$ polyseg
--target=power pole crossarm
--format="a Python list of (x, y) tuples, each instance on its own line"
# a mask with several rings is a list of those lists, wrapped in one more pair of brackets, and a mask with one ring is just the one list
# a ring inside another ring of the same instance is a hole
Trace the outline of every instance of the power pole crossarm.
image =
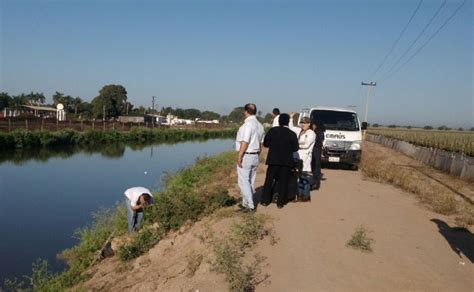
[(364, 86), (368, 86), (368, 89), (366, 101), (365, 117), (365, 121), (367, 124), (368, 112), (369, 98), (370, 96), (371, 88), (376, 86), (376, 82), (361, 82), (361, 85)]

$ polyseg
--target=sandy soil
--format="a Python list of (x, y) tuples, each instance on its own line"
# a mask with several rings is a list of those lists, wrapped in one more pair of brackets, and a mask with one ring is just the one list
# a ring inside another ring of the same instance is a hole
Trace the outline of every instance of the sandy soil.
[[(360, 171), (336, 169), (323, 169), (325, 179), (320, 190), (312, 192), (312, 201), (308, 203), (291, 203), (279, 210), (274, 203), (268, 207), (258, 207), (257, 212), (271, 215), (275, 218), (274, 227), (279, 241), (275, 246), (263, 241), (257, 246), (257, 251), (266, 258), (267, 266), (264, 272), (271, 276), (257, 286), (258, 291), (474, 291), (474, 235), (469, 231), (455, 227), (453, 218), (437, 214), (420, 205), (414, 196), (388, 185), (365, 180)], [(211, 252), (200, 242), (196, 235), (202, 234), (207, 226), (211, 226), (216, 233), (223, 232), (229, 227), (232, 218), (214, 222), (205, 220), (171, 235), (143, 256), (123, 266), (116, 258), (107, 259), (94, 268), (92, 279), (83, 286), (86, 290), (133, 291), (227, 291), (224, 276), (212, 272), (206, 258)], [(365, 253), (345, 246), (359, 224), (372, 231), (368, 235), (375, 240), (372, 253)], [(186, 256), (192, 249), (202, 253), (205, 258), (194, 276), (188, 277)], [(263, 185), (265, 166), (261, 165), (257, 179), (257, 186)]]

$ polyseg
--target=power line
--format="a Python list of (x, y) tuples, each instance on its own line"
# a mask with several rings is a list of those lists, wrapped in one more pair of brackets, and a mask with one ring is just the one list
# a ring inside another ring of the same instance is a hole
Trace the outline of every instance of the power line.
[[(415, 39), (408, 48), (400, 57), (391, 67), (388, 71), (387, 70), (386, 76), (393, 72), (393, 70), (408, 53), (418, 41), (423, 34), (433, 21), (438, 15), (445, 5), (447, 1), (448, 0), (444, 0), (433, 16), (430, 19), (423, 29), (420, 32)], [(386, 77), (385, 78), (382, 79), (386, 79)]]
[(381, 81), (384, 81), (388, 79), (399, 71), (408, 63), (432, 40), (449, 22), (458, 12), (464, 5), (467, 1), (468, 0), (464, 0), (458, 7), (445, 21), (428, 39), (424, 42), (422, 46), (419, 47), (417, 51), (413, 54), (400, 66), (391, 74)]
[(370, 79), (374, 79), (373, 78), (375, 75), (382, 67), (385, 63), (388, 57), (390, 56), (394, 49), (395, 48), (402, 37), (404, 33), (413, 19), (420, 7), (423, 2), (423, 0), (420, 0), (417, 6), (413, 12), (412, 12), (411, 16), (406, 24), (400, 33), (398, 37), (394, 43), (393, 43), (391, 48), (390, 50), (385, 56), (382, 61), (377, 68), (372, 74)]

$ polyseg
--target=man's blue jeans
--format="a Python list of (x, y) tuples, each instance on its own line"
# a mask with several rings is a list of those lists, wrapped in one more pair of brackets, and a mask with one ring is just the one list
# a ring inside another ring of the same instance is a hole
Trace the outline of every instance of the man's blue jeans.
[(132, 210), (131, 206), (131, 202), (126, 196), (125, 201), (125, 203), (127, 208), (128, 228), (129, 231), (136, 231), (140, 226), (141, 222), (143, 218), (143, 212), (136, 212)]
[(243, 202), (242, 200), (242, 205), (247, 208), (254, 209), (253, 195), (257, 169), (259, 164), (259, 156), (254, 154), (245, 154), (243, 158), (242, 164), (242, 168), (237, 166), (238, 179), (238, 183), (241, 191)]

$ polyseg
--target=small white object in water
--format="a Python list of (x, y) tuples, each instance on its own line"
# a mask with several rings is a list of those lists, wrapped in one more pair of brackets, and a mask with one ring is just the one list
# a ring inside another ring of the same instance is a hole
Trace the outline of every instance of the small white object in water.
[(147, 175), (147, 171), (144, 171), (144, 174)]

